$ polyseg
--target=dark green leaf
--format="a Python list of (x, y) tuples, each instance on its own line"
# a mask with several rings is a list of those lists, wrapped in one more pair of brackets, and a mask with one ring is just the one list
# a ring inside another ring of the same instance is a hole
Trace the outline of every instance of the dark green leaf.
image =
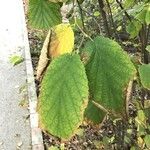
[(50, 2), (51, 1), (45, 0), (30, 0), (29, 5), (29, 22), (32, 26), (32, 27), (40, 29), (47, 29), (51, 27), (61, 23), (61, 19), (60, 8), (59, 4)]
[[(88, 42), (85, 46), (84, 51), (87, 51), (87, 53), (93, 51), (93, 52), (89, 61), (87, 62), (86, 69), (89, 82), (90, 93), (91, 99), (98, 103), (108, 110), (117, 112), (118, 113), (124, 113), (125, 111), (125, 100), (124, 93), (126, 86), (127, 88), (128, 83), (133, 77), (136, 71), (133, 64), (131, 62), (127, 55), (118, 44), (114, 41), (107, 38), (101, 37), (97, 37), (92, 41)], [(90, 103), (87, 109), (88, 110), (89, 110), (88, 114), (92, 113), (93, 111), (96, 112), (96, 110), (94, 110), (90, 111)], [(102, 117), (104, 113), (100, 113), (96, 115), (102, 115)], [(95, 121), (94, 117), (92, 121)]]
[(85, 111), (85, 116), (88, 120), (92, 120), (93, 123), (97, 124), (101, 122), (104, 118), (106, 114), (106, 113), (101, 110), (99, 109), (101, 108), (96, 107), (90, 100), (88, 106)]

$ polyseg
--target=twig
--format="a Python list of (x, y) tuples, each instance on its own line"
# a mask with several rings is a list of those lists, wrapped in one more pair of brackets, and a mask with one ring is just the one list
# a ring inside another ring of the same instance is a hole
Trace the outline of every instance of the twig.
[(111, 37), (110, 30), (109, 29), (109, 25), (107, 20), (107, 16), (105, 11), (104, 8), (105, 7), (104, 4), (103, 0), (98, 0), (99, 8), (99, 10), (101, 14), (103, 20), (104, 26), (105, 31), (107, 36), (110, 37)]
[(85, 38), (84, 34), (79, 45), (77, 49), (78, 49), (78, 52), (80, 48), (81, 48)]
[[(93, 41), (91, 37), (78, 25), (75, 13), (75, 8), (73, 11), (73, 15), (75, 23), (79, 29), (83, 34), (84, 36), (88, 38), (92, 41)], [(74, 8), (77, 2), (77, 0), (74, 0), (73, 2), (74, 6)]]
[(85, 27), (84, 24), (84, 18), (81, 5), (80, 6), (79, 0), (76, 0), (79, 8), (81, 18), (83, 29), (83, 31)]
[(102, 33), (101, 28), (98, 22), (95, 18), (95, 16), (90, 14), (90, 13), (83, 9), (81, 10), (83, 11), (91, 17), (92, 17), (92, 18), (95, 22), (97, 25), (99, 29), (99, 32)]
[(108, 110), (98, 103), (94, 101), (91, 102), (97, 107), (102, 110), (108, 114), (110, 112)]
[(124, 12), (126, 16), (129, 20), (131, 23), (132, 21), (132, 20), (128, 13), (127, 12), (122, 5), (121, 2), (120, 2), (117, 0), (116, 1), (119, 5), (120, 7)]
[(117, 39), (118, 38), (119, 40), (119, 36), (116, 31), (116, 26), (114, 22), (113, 16), (110, 4), (108, 0), (106, 0), (107, 6), (109, 11), (110, 17), (111, 22), (113, 27), (113, 31)]
[(129, 115), (129, 108), (128, 110), (129, 102), (130, 102), (132, 98), (133, 84), (133, 80), (131, 80), (128, 85), (127, 89), (126, 98), (126, 113), (128, 117)]

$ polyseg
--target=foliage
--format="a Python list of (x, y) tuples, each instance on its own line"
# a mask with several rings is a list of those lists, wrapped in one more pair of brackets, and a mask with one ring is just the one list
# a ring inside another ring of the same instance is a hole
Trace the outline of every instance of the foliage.
[(107, 112), (104, 111), (96, 106), (92, 101), (92, 99), (90, 99), (87, 107), (85, 110), (85, 118), (89, 121), (95, 124), (99, 124), (103, 120), (107, 113)]
[(48, 29), (48, 28), (58, 24), (61, 23), (61, 19), (60, 8), (59, 4), (50, 2), (51, 1), (45, 0), (30, 0), (29, 3), (29, 21), (32, 26), (32, 27), (40, 29)]
[(10, 63), (14, 65), (14, 66), (19, 64), (24, 61), (24, 58), (22, 56), (16, 55), (12, 55), (10, 58)]
[(42, 82), (41, 93), (40, 91), (39, 102), (39, 111), (41, 127), (45, 130), (52, 134), (62, 138), (67, 139), (74, 134), (76, 130), (82, 122), (84, 110), (87, 105), (88, 101), (88, 90), (87, 79), (84, 68), (83, 64), (82, 64), (78, 55), (74, 55), (67, 54), (60, 56), (52, 61), (52, 62), (49, 66)]
[[(68, 24), (60, 24), (56, 26), (55, 26), (53, 30), (49, 30), (49, 31), (45, 40), (43, 46), (39, 60), (37, 68), (37, 77), (36, 75), (37, 80), (41, 80), (40, 79), (42, 75), (46, 69), (47, 66), (49, 62), (49, 59), (52, 58), (56, 57), (62, 54), (69, 53), (71, 53), (73, 51), (74, 45), (74, 33), (70, 25)], [(68, 40), (69, 37), (69, 42)]]
[[(86, 68), (87, 75), (89, 83), (90, 93), (90, 98), (96, 102), (100, 104), (109, 111), (111, 112), (115, 111), (116, 113), (125, 114), (125, 109), (124, 105), (125, 103), (124, 94), (124, 90), (128, 84), (128, 83), (133, 77), (135, 73), (135, 69), (128, 57), (117, 43), (113, 41), (103, 37), (96, 37), (93, 41), (86, 44), (84, 49), (88, 52), (89, 51), (93, 51), (90, 59), (87, 63)], [(115, 94), (112, 93), (117, 93)], [(100, 122), (102, 121), (101, 119)]]
[(127, 32), (130, 34), (131, 38), (136, 38), (134, 37), (138, 36), (140, 29), (141, 31), (142, 25), (139, 21), (135, 20), (131, 22), (130, 22), (127, 27)]
[(146, 48), (146, 49), (150, 54), (150, 46), (149, 44)]
[(147, 5), (144, 5), (143, 9), (134, 17), (136, 18), (142, 23), (144, 24), (145, 22), (148, 26), (150, 23), (150, 4), (145, 4)]
[(150, 89), (150, 64), (144, 64), (140, 66), (139, 67), (139, 73), (141, 81), (142, 84), (144, 88)]
[[(49, 56), (53, 57), (52, 58), (56, 57), (65, 53), (71, 53), (74, 47), (74, 33), (70, 25), (68, 24), (60, 24), (56, 26), (55, 26), (53, 31), (52, 34), (50, 41), (50, 48), (48, 54), (49, 52)], [(68, 40), (69, 38), (69, 42)]]
[(48, 49), (50, 41), (51, 33), (51, 31), (49, 31), (43, 45), (39, 59), (37, 68), (36, 79), (39, 80), (40, 80), (41, 77), (49, 61), (48, 56)]
[[(140, 86), (141, 95), (144, 95), (150, 87), (150, 82), (149, 78), (150, 74), (149, 57), (149, 47), (150, 41), (149, 37), (150, 25), (150, 5), (148, 0), (139, 1), (129, 0), (122, 1), (116, 0), (93, 0), (89, 1), (79, 0), (73, 2), (70, 0), (30, 0), (29, 7), (29, 22), (34, 28), (41, 29), (50, 29), (42, 49), (37, 72), (38, 80), (43, 74), (44, 76), (41, 84), (41, 88), (39, 98), (38, 110), (40, 118), (40, 124), (43, 130), (48, 132), (63, 139), (69, 139), (75, 132), (84, 119), (99, 124), (107, 114), (122, 118), (125, 123), (130, 124), (130, 120), (137, 128), (135, 142), (130, 137), (135, 129), (131, 130), (126, 128), (126, 134), (122, 131), (122, 137), (113, 137), (109, 139), (111, 143), (115, 142), (121, 144), (118, 140), (123, 139), (123, 144), (128, 142), (128, 148), (135, 149), (143, 149), (149, 147), (149, 135), (146, 135), (148, 129), (147, 122), (148, 118), (147, 109), (144, 104), (141, 110), (136, 105), (137, 114), (126, 120), (124, 116), (129, 107), (128, 102), (132, 103), (133, 98), (137, 100), (132, 93), (132, 87), (134, 91), (136, 89), (133, 85), (130, 88), (128, 85), (131, 80)], [(123, 47), (128, 50), (128, 55), (135, 57), (135, 64), (133, 65), (128, 56), (124, 51)], [(104, 137), (103, 141), (107, 146), (108, 141), (108, 137)], [(134, 66), (140, 65), (137, 70), (138, 72), (135, 77), (136, 70)], [(140, 100), (145, 104), (144, 97)], [(135, 52), (130, 51), (130, 45)], [(139, 84), (138, 79), (140, 79), (142, 86)], [(62, 14), (63, 18), (61, 21), (61, 15)], [(118, 149), (121, 149), (118, 144)], [(65, 9), (59, 9), (65, 7)]]

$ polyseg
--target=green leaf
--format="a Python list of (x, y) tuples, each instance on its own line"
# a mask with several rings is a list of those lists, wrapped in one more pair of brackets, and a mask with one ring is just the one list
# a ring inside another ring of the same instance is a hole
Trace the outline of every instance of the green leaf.
[[(149, 104), (145, 102), (144, 105), (144, 110), (143, 110), (145, 115), (147, 119), (150, 117), (150, 100), (146, 100), (144, 101), (149, 101)], [(147, 124), (150, 128), (150, 124), (149, 126), (147, 122)]]
[(135, 0), (125, 0), (124, 7), (125, 5), (125, 9), (126, 8), (130, 7), (134, 4)]
[(51, 2), (57, 3), (61, 2), (64, 3), (62, 2), (67, 2), (67, 0), (48, 0)]
[(100, 16), (100, 12), (99, 11), (95, 11), (93, 15), (96, 17)]
[(89, 100), (88, 106), (85, 111), (85, 116), (88, 120), (92, 120), (93, 123), (96, 124), (100, 123), (104, 118), (106, 114), (106, 113), (101, 110), (99, 110), (101, 109), (97, 107), (90, 101)]
[(142, 11), (139, 12), (135, 17), (137, 19), (142, 23), (144, 24), (145, 22), (148, 26), (150, 23), (150, 4), (146, 5), (145, 6), (142, 10)]
[(131, 38), (135, 38), (139, 33), (142, 27), (142, 24), (138, 21), (134, 20), (128, 24), (127, 28), (127, 32), (130, 34)]
[(82, 123), (84, 111), (87, 105), (88, 101), (88, 86), (87, 79), (84, 66), (81, 61), (79, 56), (77, 55), (65, 54), (54, 59), (48, 68), (42, 82), (40, 95), (39, 98), (39, 110), (38, 110), (40, 118), (41, 127), (48, 132), (63, 139), (67, 139), (71, 137), (75, 132), (81, 123)]
[(136, 147), (133, 146), (129, 149), (132, 150), (137, 150)]
[(147, 11), (145, 19), (146, 24), (149, 25), (150, 23), (150, 3), (148, 7), (147, 6)]
[(51, 27), (61, 23), (61, 19), (60, 8), (59, 4), (50, 2), (51, 1), (45, 0), (30, 0), (29, 3), (29, 23), (30, 23), (32, 27), (39, 29), (47, 29)]
[(138, 110), (137, 114), (137, 118), (140, 123), (141, 121), (141, 124), (146, 124), (146, 118), (145, 114), (143, 110)]
[[(119, 45), (119, 44), (114, 41), (107, 38), (97, 36), (94, 40), (87, 43), (86, 44), (84, 50), (85, 51), (89, 52), (93, 51), (93, 52), (90, 59), (87, 63), (86, 65), (86, 69), (87, 75), (89, 82), (90, 93), (91, 99), (98, 103), (106, 109), (112, 111), (119, 113), (125, 112), (125, 102), (124, 93), (125, 89), (128, 84), (128, 83), (133, 77), (136, 71), (128, 56), (127, 55), (122, 49)], [(90, 105), (88, 105), (87, 111), (89, 108), (89, 114), (96, 110), (93, 109), (91, 112)], [(104, 113), (100, 113), (96, 115), (102, 115), (102, 117)], [(91, 120), (95, 121), (95, 117)]]
[(52, 146), (47, 149), (49, 150), (59, 150), (59, 148), (55, 146)]
[(19, 64), (24, 61), (24, 58), (22, 56), (14, 55), (10, 57), (10, 64), (11, 62), (14, 66)]
[(150, 149), (150, 135), (146, 135), (144, 138), (145, 143), (148, 149), (149, 147)]
[(127, 10), (127, 13), (132, 16), (134, 17), (143, 10), (143, 9), (145, 5), (143, 2), (142, 3), (134, 4), (134, 6), (130, 9)]
[(145, 23), (145, 19), (147, 11), (148, 10), (144, 7), (142, 11), (135, 16), (135, 18), (139, 20), (140, 22), (144, 24)]
[(146, 49), (150, 54), (150, 46), (149, 44), (146, 48)]
[(150, 89), (150, 64), (144, 64), (140, 66), (139, 67), (139, 73), (141, 82), (144, 88)]

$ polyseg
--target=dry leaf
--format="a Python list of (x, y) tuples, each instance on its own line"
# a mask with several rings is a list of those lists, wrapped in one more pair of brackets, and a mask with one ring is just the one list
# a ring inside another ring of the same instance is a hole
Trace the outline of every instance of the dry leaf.
[(48, 33), (48, 34), (45, 40), (42, 48), (41, 53), (38, 64), (37, 69), (37, 74), (36, 78), (38, 81), (41, 77), (41, 76), (43, 73), (48, 63), (49, 59), (47, 58), (48, 54), (48, 49), (50, 41), (51, 31), (50, 29)]
[(51, 30), (49, 31), (47, 36), (44, 42), (43, 49), (42, 47), (41, 53), (38, 64), (37, 70), (37, 74), (36, 79), (39, 81), (45, 69), (46, 68), (49, 61), (48, 57), (49, 57), (53, 58), (66, 53), (71, 53), (73, 49), (74, 45), (74, 33), (70, 25), (71, 24), (65, 23), (61, 24), (60, 24), (54, 27), (54, 29), (51, 33)]

